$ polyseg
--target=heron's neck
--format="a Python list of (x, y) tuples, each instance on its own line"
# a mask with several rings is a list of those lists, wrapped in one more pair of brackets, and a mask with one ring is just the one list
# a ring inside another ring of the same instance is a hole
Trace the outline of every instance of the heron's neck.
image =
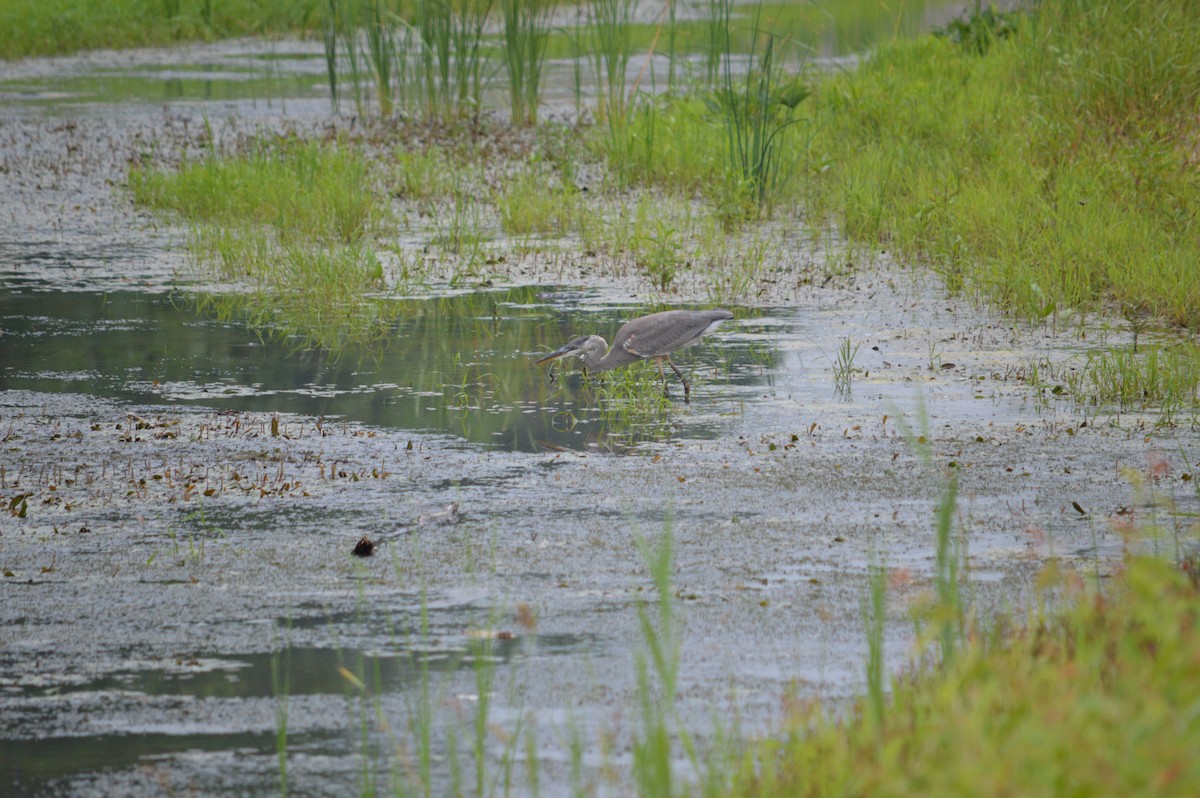
[(609, 350), (607, 342), (597, 336), (598, 344), (595, 349), (589, 349), (581, 359), (582, 363), (588, 371), (602, 371), (611, 369), (623, 364), (617, 359), (615, 350)]

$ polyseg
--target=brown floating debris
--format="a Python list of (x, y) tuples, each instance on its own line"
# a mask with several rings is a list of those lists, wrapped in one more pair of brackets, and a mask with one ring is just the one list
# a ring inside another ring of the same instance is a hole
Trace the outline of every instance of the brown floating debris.
[(373, 555), (375, 548), (375, 543), (370, 540), (365, 534), (357, 543), (353, 550), (353, 555), (360, 557), (368, 557)]

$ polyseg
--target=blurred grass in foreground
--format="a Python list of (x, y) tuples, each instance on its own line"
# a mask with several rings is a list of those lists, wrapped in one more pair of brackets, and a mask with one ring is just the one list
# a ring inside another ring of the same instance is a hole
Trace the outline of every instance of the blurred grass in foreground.
[[(760, 743), (746, 758), (731, 794), (763, 796), (920, 796), (943, 795), (1002, 796), (1191, 796), (1200, 793), (1200, 703), (1195, 680), (1200, 670), (1200, 597), (1194, 559), (1190, 573), (1158, 559), (1133, 557), (1121, 575), (1105, 585), (1105, 594), (1088, 593), (1068, 578), (1056, 591), (1075, 592), (1074, 606), (1060, 615), (1032, 617), (1027, 629), (1002, 629), (971, 637), (947, 668), (930, 667), (898, 681), (880, 720), (862, 698), (846, 720), (834, 720), (813, 704), (795, 710), (787, 738)], [(1041, 587), (1047, 590), (1057, 574), (1051, 566)]]

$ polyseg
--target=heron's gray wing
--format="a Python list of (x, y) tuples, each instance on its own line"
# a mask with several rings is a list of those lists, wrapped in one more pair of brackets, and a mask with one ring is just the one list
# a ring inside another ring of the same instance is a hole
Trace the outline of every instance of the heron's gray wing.
[(619, 330), (614, 343), (614, 349), (622, 350), (641, 358), (660, 357), (682, 348), (696, 341), (715, 324), (733, 318), (733, 314), (726, 310), (691, 311), (685, 310), (671, 310), (648, 315), (630, 321)]

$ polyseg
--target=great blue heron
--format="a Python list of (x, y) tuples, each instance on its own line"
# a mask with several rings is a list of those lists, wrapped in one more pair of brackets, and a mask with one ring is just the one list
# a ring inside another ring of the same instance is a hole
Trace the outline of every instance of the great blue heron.
[(718, 309), (702, 311), (672, 310), (655, 313), (630, 320), (619, 329), (611, 350), (604, 338), (597, 335), (576, 337), (562, 347), (536, 360), (539, 364), (570, 356), (578, 356), (586, 371), (603, 371), (627, 365), (638, 360), (653, 359), (656, 363), (666, 392), (666, 380), (662, 365), (665, 361), (680, 379), (684, 387), (685, 401), (690, 397), (690, 383), (670, 359), (669, 354), (696, 342), (723, 321), (733, 318), (733, 312)]

